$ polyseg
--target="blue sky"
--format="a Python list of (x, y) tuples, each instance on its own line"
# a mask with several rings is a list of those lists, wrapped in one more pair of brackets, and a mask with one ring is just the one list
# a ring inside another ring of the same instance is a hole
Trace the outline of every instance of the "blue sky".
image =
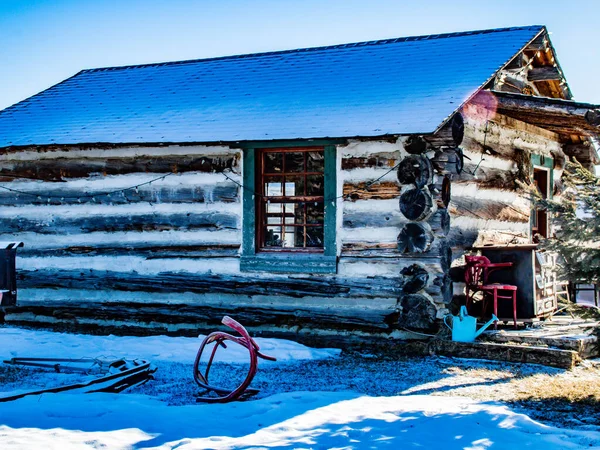
[(562, 67), (577, 100), (600, 104), (600, 0), (541, 1), (519, 0), (478, 1), (468, 0), (370, 0), (294, 1), (256, 0), (252, 1), (224, 0), (0, 0), (0, 109), (26, 98), (86, 68), (189, 59), (353, 42), (395, 37), (522, 25), (543, 24), (548, 27)]

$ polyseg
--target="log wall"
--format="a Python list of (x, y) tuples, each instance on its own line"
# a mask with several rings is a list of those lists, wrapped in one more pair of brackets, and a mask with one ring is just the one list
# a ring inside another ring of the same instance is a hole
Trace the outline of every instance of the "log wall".
[[(192, 332), (214, 328), (227, 313), (252, 327), (288, 333), (315, 330), (364, 333), (403, 333), (398, 329), (403, 280), (412, 278), (400, 274), (403, 256), (393, 251), (399, 227), (405, 222), (398, 211), (398, 200), (380, 199), (379, 213), (366, 216), (360, 212), (366, 202), (351, 200), (344, 214), (344, 199), (339, 199), (338, 232), (340, 255), (337, 275), (296, 275), (239, 272), (239, 257), (242, 231), (241, 180), (241, 149), (203, 146), (169, 146), (159, 147), (33, 149), (0, 155), (0, 224), (3, 241), (25, 241), (25, 246), (18, 256), (19, 297), (17, 310), (7, 309), (6, 320), (15, 323), (77, 324), (87, 326), (113, 326), (160, 331)], [(339, 194), (353, 184), (360, 184), (396, 162), (402, 144), (360, 143), (362, 157), (346, 158), (340, 149), (337, 165), (348, 178), (340, 177)], [(427, 296), (440, 297), (443, 287), (437, 278), (442, 271), (437, 259), (424, 261), (433, 278), (422, 289)], [(380, 236), (381, 249), (361, 248), (364, 235), (375, 229)], [(396, 176), (393, 172), (387, 181), (398, 191)], [(379, 160), (382, 145), (389, 154), (387, 160)], [(408, 257), (405, 264), (417, 261)], [(227, 170), (229, 180), (220, 171)]]
[[(88, 326), (128, 327), (155, 332), (194, 332), (215, 328), (224, 314), (231, 314), (256, 331), (287, 336), (325, 332), (418, 337), (409, 330), (434, 330), (447, 312), (454, 290), (450, 272), (468, 246), (493, 242), (517, 242), (529, 239), (529, 202), (517, 184), (528, 175), (531, 153), (555, 157), (564, 156), (557, 138), (552, 133), (504, 119), (472, 106), (434, 136), (397, 138), (385, 141), (352, 141), (337, 147), (338, 165), (337, 207), (338, 273), (334, 275), (249, 273), (238, 270), (242, 230), (241, 179), (241, 150), (224, 146), (182, 146), (107, 148), (32, 149), (0, 155), (0, 231), (3, 241), (25, 241), (17, 262), (19, 281), (19, 309), (6, 311), (6, 320), (16, 323), (78, 324)], [(465, 158), (459, 158), (455, 150), (460, 145)]]

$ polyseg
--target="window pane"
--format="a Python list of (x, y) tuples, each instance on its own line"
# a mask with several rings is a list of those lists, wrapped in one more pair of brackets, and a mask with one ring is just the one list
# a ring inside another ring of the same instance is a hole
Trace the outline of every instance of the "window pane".
[(305, 218), (305, 203), (297, 203), (295, 206), (294, 217), (295, 215), (295, 223), (298, 224), (302, 224), (306, 223)]
[(323, 248), (323, 227), (307, 227), (306, 238), (306, 247), (310, 247)]
[(273, 214), (277, 214), (280, 215), (283, 211), (283, 207), (281, 203), (278, 203), (267, 201), (266, 206), (267, 217)]
[(272, 177), (264, 177), (264, 190), (265, 196), (283, 196), (283, 177), (278, 177), (274, 176)]
[(324, 203), (307, 203), (307, 207), (306, 224), (320, 224), (324, 223)]
[(304, 176), (285, 176), (285, 191), (284, 196), (301, 196), (305, 195)]
[(307, 175), (307, 184), (306, 195), (313, 196), (324, 196), (324, 175)]
[(308, 152), (307, 157), (307, 172), (324, 172), (324, 156), (323, 152)]
[[(285, 203), (283, 205), (286, 216), (292, 219), (293, 219), (295, 212), (295, 203)], [(286, 223), (293, 223), (293, 220), (289, 220), (291, 221), (286, 221)]]
[(265, 247), (282, 247), (282, 228), (279, 226), (267, 226), (265, 238)]
[(295, 227), (285, 227), (285, 232), (283, 244), (283, 247), (287, 248), (291, 248), (295, 247), (295, 237), (298, 231), (299, 233), (300, 231), (301, 230)]
[(285, 173), (296, 172), (304, 172), (304, 156), (305, 152), (284, 152), (285, 158)]
[(262, 155), (264, 155), (264, 161), (265, 173), (271, 173), (282, 172), (282, 168), (283, 154), (276, 152), (266, 152)]
[(295, 241), (296, 247), (301, 248), (305, 247), (305, 237), (306, 227), (297, 227), (298, 232), (297, 233), (295, 237)]

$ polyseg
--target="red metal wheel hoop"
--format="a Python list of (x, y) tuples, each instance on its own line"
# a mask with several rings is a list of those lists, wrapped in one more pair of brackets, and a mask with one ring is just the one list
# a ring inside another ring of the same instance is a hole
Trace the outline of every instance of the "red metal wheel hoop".
[[(275, 362), (276, 358), (262, 354), (258, 345), (249, 335), (246, 329), (239, 323), (228, 316), (224, 316), (222, 323), (240, 334), (240, 337), (224, 332), (215, 332), (211, 333), (203, 340), (198, 351), (194, 364), (194, 379), (198, 385), (206, 390), (207, 394), (214, 393), (218, 396), (211, 396), (205, 395), (197, 398), (197, 402), (218, 403), (223, 403), (233, 401), (240, 398), (245, 394), (246, 396), (258, 393), (257, 389), (248, 389), (258, 369), (258, 357)], [(225, 341), (232, 341), (246, 348), (249, 353), (250, 363), (248, 373), (242, 383), (236, 388), (232, 390), (217, 386), (211, 385), (208, 380), (210, 371), (214, 358), (219, 347), (227, 348)], [(215, 344), (212, 350), (203, 374), (200, 368), (201, 358), (206, 346), (213, 343)]]

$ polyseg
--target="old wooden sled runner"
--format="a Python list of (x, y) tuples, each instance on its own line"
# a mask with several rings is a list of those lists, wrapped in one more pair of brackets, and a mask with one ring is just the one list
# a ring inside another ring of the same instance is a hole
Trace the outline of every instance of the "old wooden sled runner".
[(0, 402), (16, 400), (25, 396), (64, 392), (83, 393), (103, 392), (110, 393), (117, 393), (129, 388), (142, 384), (151, 379), (156, 368), (147, 361), (138, 359), (132, 360), (120, 359), (109, 361), (90, 358), (71, 359), (67, 358), (14, 358), (4, 361), (5, 364), (34, 367), (51, 368), (58, 372), (80, 372), (88, 374), (99, 374), (100, 376), (89, 381), (5, 395), (0, 393)]

